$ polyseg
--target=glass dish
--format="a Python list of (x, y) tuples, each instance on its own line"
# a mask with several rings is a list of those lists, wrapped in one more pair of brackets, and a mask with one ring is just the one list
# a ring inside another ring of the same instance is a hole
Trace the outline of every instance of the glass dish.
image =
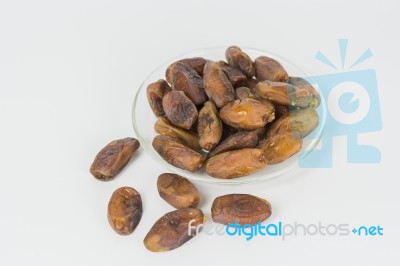
[[(174, 173), (184, 176), (191, 180), (210, 183), (227, 184), (236, 184), (263, 181), (279, 176), (294, 168), (298, 167), (298, 160), (308, 155), (310, 151), (316, 147), (321, 137), (325, 122), (326, 113), (327, 113), (325, 100), (321, 93), (321, 103), (317, 110), (320, 120), (318, 127), (314, 130), (312, 139), (306, 138), (303, 143), (302, 151), (283, 162), (275, 165), (270, 165), (260, 172), (252, 174), (248, 176), (232, 179), (218, 179), (207, 175), (204, 170), (204, 167), (198, 171), (194, 173), (180, 169), (171, 165), (164, 161), (152, 147), (152, 140), (157, 134), (154, 129), (154, 125), (157, 120), (150, 107), (147, 100), (146, 89), (149, 84), (160, 79), (165, 79), (165, 71), (170, 64), (180, 59), (194, 57), (201, 57), (212, 60), (225, 60), (224, 55), (227, 47), (213, 47), (211, 48), (197, 49), (178, 56), (164, 63), (155, 69), (143, 82), (140, 86), (135, 96), (132, 111), (132, 120), (134, 130), (142, 146), (145, 150), (156, 162), (161, 164)], [(248, 54), (253, 60), (257, 57), (263, 55), (273, 58), (279, 61), (291, 76), (307, 77), (308, 75), (293, 63), (283, 58), (272, 53), (251, 48), (242, 47), (242, 50)]]

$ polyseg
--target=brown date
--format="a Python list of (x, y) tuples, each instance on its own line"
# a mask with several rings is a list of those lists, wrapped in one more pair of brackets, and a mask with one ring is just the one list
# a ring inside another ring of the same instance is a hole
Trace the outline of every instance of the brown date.
[(264, 81), (266, 80), (280, 82), (286, 82), (288, 78), (288, 74), (286, 71), (279, 62), (271, 58), (265, 56), (261, 56), (256, 59), (254, 63), (255, 67), (255, 74), (258, 81)]
[(197, 72), (192, 68), (182, 63), (178, 62), (172, 67), (171, 71), (172, 81), (171, 85), (173, 90), (179, 91), (183, 91), (188, 98), (196, 105), (201, 104), (205, 102), (207, 98), (206, 94), (204, 90), (203, 80), (201, 76), (197, 74)]
[(158, 117), (158, 119), (154, 127), (155, 131), (161, 135), (163, 135), (172, 137), (177, 138), (185, 142), (187, 145), (196, 150), (200, 150), (201, 148), (199, 144), (199, 139), (198, 135), (194, 132), (189, 130), (183, 129), (174, 125), (169, 122), (167, 118), (163, 117)]
[(258, 145), (259, 141), (265, 134), (265, 128), (263, 127), (258, 129), (250, 131), (240, 131), (230, 136), (220, 143), (209, 153), (209, 157), (212, 157), (218, 154), (229, 151), (241, 149), (246, 148), (254, 148)]
[(276, 164), (284, 161), (301, 150), (302, 146), (303, 140), (295, 137), (289, 132), (283, 132), (283, 133), (270, 136), (265, 139), (258, 147), (263, 150), (266, 155), (266, 159), (268, 164)]
[(167, 202), (174, 207), (178, 209), (187, 208), (196, 208), (198, 205), (200, 199), (200, 195), (196, 187), (187, 179), (179, 175), (170, 173), (164, 173), (159, 176), (157, 182), (157, 186), (160, 196)]
[(307, 90), (299, 88), (287, 83), (279, 82), (272, 82), (266, 80), (258, 83), (255, 89), (255, 93), (260, 97), (268, 100), (275, 104), (279, 105), (283, 105), (303, 108), (307, 107), (311, 104), (313, 98), (311, 94)]
[(261, 170), (267, 166), (267, 163), (264, 152), (260, 149), (252, 148), (247, 148), (221, 153), (216, 155), (208, 159), (206, 163), (205, 167), (207, 174), (215, 178), (230, 179), (248, 175)]
[(242, 51), (239, 47), (235, 46), (229, 46), (225, 52), (225, 56), (228, 63), (231, 66), (238, 69), (243, 72), (246, 76), (250, 78), (254, 76), (255, 74), (255, 69), (253, 63), (253, 62), (247, 54)]
[(230, 126), (241, 129), (247, 129), (247, 130), (259, 128), (264, 126), (275, 118), (274, 113), (274, 108), (272, 104), (268, 106), (264, 104), (257, 100), (249, 98), (246, 98), (242, 100), (236, 100), (229, 103), (222, 107), (220, 111), (220, 117), (223, 122)]
[(199, 143), (202, 148), (209, 151), (213, 149), (219, 142), (221, 138), (222, 134), (222, 124), (218, 116), (218, 112), (214, 104), (210, 100), (204, 104), (202, 109), (200, 110), (198, 119), (197, 130), (200, 138)]
[(131, 158), (133, 154), (140, 146), (140, 144), (137, 139), (133, 138), (125, 138), (123, 139), (115, 140), (111, 142), (100, 151), (95, 158), (90, 168), (90, 171), (93, 176), (99, 180), (104, 181), (110, 180), (118, 174), (127, 164)]
[(185, 94), (184, 92), (180, 91), (171, 91), (164, 96), (163, 101), (163, 107), (166, 115), (169, 121), (173, 124), (179, 127), (186, 129), (190, 129), (196, 121), (198, 117), (198, 112), (195, 105), (193, 103)]
[(203, 72), (204, 66), (207, 60), (201, 57), (194, 57), (192, 58), (186, 58), (173, 63), (170, 65), (168, 67), (166, 71), (166, 79), (169, 84), (172, 84), (172, 81), (171, 70), (176, 63), (181, 63), (189, 67), (194, 69), (198, 75), (203, 76)]
[[(180, 209), (167, 213), (157, 220), (148, 233), (143, 241), (146, 248), (153, 252), (159, 252), (172, 250), (178, 248), (196, 235), (196, 227), (205, 223), (205, 216), (200, 209), (190, 208), (186, 208), (184, 209)], [(189, 233), (189, 222), (191, 226), (191, 230)]]
[(170, 164), (179, 168), (193, 172), (194, 172), (200, 168), (205, 160), (205, 156), (195, 151), (190, 148), (182, 141), (178, 139), (162, 135), (158, 135), (153, 139), (152, 146), (163, 159)]
[(211, 210), (212, 214), (212, 218), (214, 222), (227, 225), (237, 223), (241, 225), (249, 224), (253, 225), (263, 221), (270, 217), (271, 213), (271, 204), (267, 201), (263, 199), (247, 194), (229, 194), (223, 196), (217, 197), (213, 202)]
[(236, 68), (230, 66), (230, 65), (223, 61), (218, 61), (217, 63), (219, 64), (221, 68), (224, 73), (228, 78), (233, 86), (234, 87), (245, 85), (247, 81), (247, 79), (246, 75)]
[(111, 197), (108, 206), (108, 220), (111, 226), (118, 234), (123, 235), (128, 235), (132, 233), (140, 222), (142, 214), (142, 202), (140, 194), (134, 189), (130, 187), (121, 187), (114, 192)]
[(227, 103), (235, 99), (235, 96), (233, 87), (229, 80), (225, 75), (218, 63), (211, 61), (207, 61), (204, 68), (204, 74), (203, 78), (205, 91), (211, 101), (215, 103), (217, 107), (221, 107)]
[(162, 104), (162, 100), (165, 94), (172, 90), (171, 89), (171, 88), (165, 80), (161, 79), (156, 82), (149, 84), (147, 88), (147, 98), (150, 106), (153, 112), (156, 116), (160, 116), (164, 114), (164, 110)]

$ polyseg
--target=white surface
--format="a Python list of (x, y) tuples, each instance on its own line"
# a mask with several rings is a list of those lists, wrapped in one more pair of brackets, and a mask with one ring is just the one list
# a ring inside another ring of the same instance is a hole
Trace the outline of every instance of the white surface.
[[(400, 220), (398, 212), (399, 193), (398, 161), (398, 100), (399, 46), (397, 1), (285, 1), (143, 1), (139, 3), (132, 1), (4, 1), (0, 2), (0, 159), (1, 165), (0, 188), (0, 265), (8, 266), (19, 265), (257, 265), (399, 265), (398, 246)], [(384, 131), (363, 135), (360, 140), (380, 147), (383, 162), (378, 165), (354, 165), (345, 163), (345, 138), (335, 138), (334, 143), (334, 168), (293, 171), (285, 177), (265, 183), (242, 186), (223, 186), (196, 184), (203, 195), (201, 207), (209, 216), (211, 202), (216, 196), (232, 192), (250, 193), (266, 198), (273, 204), (273, 214), (268, 222), (339, 223), (379, 225), (384, 227), (385, 236), (372, 238), (340, 237), (297, 237), (286, 240), (259, 237), (247, 243), (243, 238), (200, 235), (175, 251), (161, 254), (150, 253), (143, 247), (142, 240), (156, 219), (173, 208), (158, 197), (155, 184), (157, 176), (165, 170), (141, 150), (135, 156), (131, 164), (113, 182), (101, 183), (90, 176), (88, 168), (99, 149), (111, 140), (132, 135), (131, 105), (136, 89), (152, 69), (171, 57), (195, 48), (234, 44), (260, 48), (283, 55), (313, 74), (329, 73), (330, 69), (313, 59), (317, 49), (338, 60), (337, 42), (338, 38), (349, 38), (348, 56), (355, 56), (369, 47), (375, 55), (362, 65), (366, 68), (375, 68), (377, 72)], [(112, 231), (106, 220), (106, 205), (113, 190), (124, 185), (134, 186), (142, 195), (145, 212), (137, 229), (131, 236), (121, 237)]]

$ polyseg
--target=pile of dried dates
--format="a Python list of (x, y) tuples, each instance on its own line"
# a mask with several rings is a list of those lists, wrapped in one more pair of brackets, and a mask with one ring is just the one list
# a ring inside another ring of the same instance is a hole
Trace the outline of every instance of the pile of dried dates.
[[(177, 167), (193, 172), (205, 165), (206, 172), (212, 177), (228, 179), (247, 175), (261, 170), (269, 164), (277, 164), (287, 159), (301, 149), (303, 138), (316, 128), (319, 120), (316, 110), (320, 102), (319, 94), (307, 81), (299, 77), (290, 77), (280, 63), (273, 59), (261, 56), (252, 61), (249, 56), (236, 46), (231, 46), (226, 51), (226, 61), (213, 62), (199, 57), (184, 59), (170, 65), (166, 71), (166, 80), (160, 80), (147, 86), (147, 95), (152, 110), (158, 118), (154, 128), (159, 134), (153, 139), (153, 147), (167, 162)], [(154, 252), (166, 251), (178, 248), (196, 235), (201, 229), (207, 217), (199, 208), (200, 194), (197, 188), (187, 179), (176, 174), (165, 173), (158, 176), (157, 187), (160, 197), (177, 209), (161, 216), (150, 229), (143, 241), (146, 248)], [(271, 204), (264, 199), (248, 194), (228, 194), (216, 198), (212, 203), (211, 216), (214, 222), (226, 225), (236, 223), (243, 225), (254, 225), (267, 219), (271, 214)], [(143, 213), (141, 193), (130, 187), (121, 187), (112, 193), (108, 206), (107, 214), (110, 225), (119, 235), (129, 235), (137, 228)], [(90, 168), (91, 174), (100, 181), (110, 181), (128, 164), (136, 150), (141, 146), (135, 138), (125, 138), (112, 141), (97, 154)], [(189, 229), (194, 231), (189, 234)]]
[(315, 110), (320, 104), (319, 94), (311, 84), (301, 77), (291, 77), (279, 62), (266, 56), (261, 56), (253, 60), (237, 46), (230, 46), (225, 53), (226, 61), (213, 61), (198, 57), (183, 59), (173, 63), (166, 69), (166, 80), (162, 79), (148, 85), (147, 96), (151, 109), (158, 118), (154, 128), (158, 134), (153, 141), (152, 146), (164, 160), (175, 167), (194, 172), (204, 165), (206, 173), (214, 178), (230, 179), (248, 175), (263, 169), (268, 165), (282, 162), (301, 150), (304, 137), (317, 127), (320, 118)]

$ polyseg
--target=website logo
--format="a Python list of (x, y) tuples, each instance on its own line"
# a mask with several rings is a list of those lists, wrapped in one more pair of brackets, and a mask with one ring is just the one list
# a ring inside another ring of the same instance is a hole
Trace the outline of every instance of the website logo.
[(365, 50), (354, 62), (347, 62), (347, 51), (348, 39), (339, 39), (338, 42), (341, 62), (341, 66), (337, 66), (326, 56), (322, 52), (318, 51), (315, 58), (335, 71), (335, 73), (321, 75), (317, 75), (306, 77), (307, 80), (318, 88), (323, 97), (326, 101), (328, 111), (323, 135), (321, 141), (321, 150), (314, 150), (298, 162), (301, 168), (332, 168), (332, 138), (338, 136), (347, 136), (347, 163), (379, 163), (381, 160), (381, 154), (379, 149), (371, 145), (361, 145), (358, 140), (358, 134), (378, 131), (382, 129), (382, 122), (379, 101), (376, 73), (374, 69), (352, 70), (373, 55), (370, 49)]

